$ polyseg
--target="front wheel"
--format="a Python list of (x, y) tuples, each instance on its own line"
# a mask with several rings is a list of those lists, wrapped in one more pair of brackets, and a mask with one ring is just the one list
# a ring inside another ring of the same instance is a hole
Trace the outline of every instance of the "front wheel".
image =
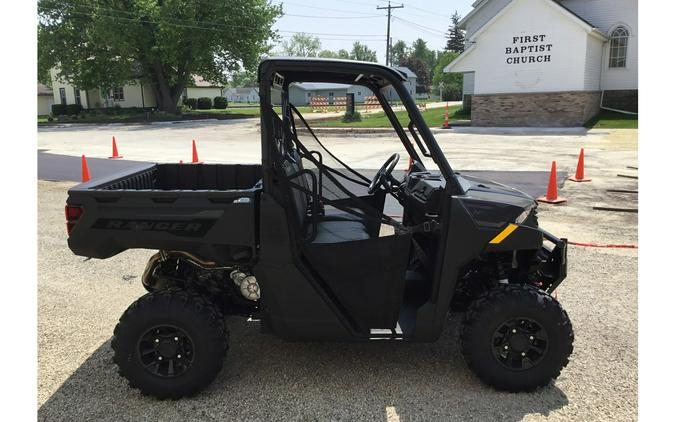
[(482, 295), (471, 304), (466, 314), (460, 338), (462, 353), (467, 364), (478, 376), (481, 380), (499, 390), (514, 392), (532, 391), (539, 387), (544, 386), (557, 377), (568, 362), (573, 349), (574, 336), (571, 323), (567, 314), (557, 300), (541, 290), (529, 285), (507, 285), (491, 289)]
[(170, 288), (149, 293), (141, 297), (126, 310), (115, 329), (112, 344), (114, 355), (113, 360), (118, 365), (120, 374), (128, 380), (131, 387), (137, 388), (144, 394), (162, 398), (177, 398), (191, 395), (207, 386), (216, 376), (220, 370), (228, 347), (228, 335), (222, 314), (211, 302), (195, 292), (174, 288)]

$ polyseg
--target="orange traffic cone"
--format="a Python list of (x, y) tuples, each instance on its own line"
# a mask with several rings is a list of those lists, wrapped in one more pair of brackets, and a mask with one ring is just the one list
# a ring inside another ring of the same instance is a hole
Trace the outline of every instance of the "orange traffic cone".
[(192, 140), (192, 164), (202, 164), (200, 163), (198, 155), (195, 140)]
[(569, 180), (577, 182), (589, 182), (592, 180), (590, 179), (584, 178), (584, 150), (585, 149), (581, 148), (579, 156), (578, 161), (576, 172), (574, 177), (570, 177)]
[(446, 102), (444, 115), (444, 119), (443, 128), (446, 129), (449, 127), (448, 116), (448, 103)]
[(115, 135), (112, 138), (112, 156), (108, 157), (111, 159), (118, 159), (123, 158), (123, 157), (119, 155), (116, 143)]
[(82, 155), (81, 159), (82, 177), (82, 182), (85, 183), (89, 181), (90, 177), (87, 163), (85, 155)]
[(548, 186), (547, 192), (545, 196), (538, 197), (536, 201), (545, 203), (558, 204), (563, 203), (567, 201), (567, 199), (562, 197), (558, 197), (557, 188), (557, 180), (556, 161), (553, 161), (552, 163)]

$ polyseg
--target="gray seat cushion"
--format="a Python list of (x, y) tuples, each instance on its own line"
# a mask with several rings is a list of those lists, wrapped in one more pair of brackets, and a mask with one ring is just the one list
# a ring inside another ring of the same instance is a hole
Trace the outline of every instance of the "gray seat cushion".
[(365, 227), (362, 223), (354, 221), (322, 221), (317, 224), (317, 234), (312, 243), (334, 243), (351, 241), (364, 240), (368, 239), (369, 237)]

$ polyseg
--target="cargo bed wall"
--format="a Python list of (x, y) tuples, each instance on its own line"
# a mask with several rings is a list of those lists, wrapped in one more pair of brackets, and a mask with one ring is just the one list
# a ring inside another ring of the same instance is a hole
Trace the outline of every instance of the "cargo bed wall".
[(158, 164), (152, 166), (145, 171), (141, 171), (99, 184), (95, 188), (110, 190), (144, 189), (167, 190), (235, 190), (250, 189), (254, 187), (262, 177), (261, 165), (249, 165), (203, 164), (199, 165), (183, 164)]
[(68, 204), (81, 206), (84, 211), (71, 233), (68, 242), (72, 251), (78, 255), (100, 258), (107, 258), (130, 248), (139, 248), (186, 251), (206, 260), (214, 261), (222, 265), (249, 262), (255, 259), (257, 239), (257, 197), (262, 188), (258, 183), (261, 166), (224, 165), (185, 165), (161, 164), (141, 167), (133, 172), (79, 185), (69, 191)]

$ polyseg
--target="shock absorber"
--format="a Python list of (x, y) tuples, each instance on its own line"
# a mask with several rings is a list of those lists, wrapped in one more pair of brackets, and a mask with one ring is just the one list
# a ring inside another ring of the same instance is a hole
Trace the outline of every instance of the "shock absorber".
[(495, 256), (496, 272), (498, 283), (503, 284), (509, 284), (509, 275), (507, 267), (499, 256)]

